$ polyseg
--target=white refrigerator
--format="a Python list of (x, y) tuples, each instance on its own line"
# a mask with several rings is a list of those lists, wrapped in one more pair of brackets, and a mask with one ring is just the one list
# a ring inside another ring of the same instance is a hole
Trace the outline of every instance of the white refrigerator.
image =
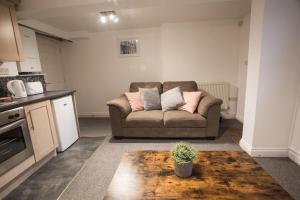
[(58, 141), (58, 151), (60, 152), (65, 150), (70, 146), (79, 138), (78, 134), (77, 125), (74, 109), (72, 96), (67, 96), (58, 99), (52, 100), (52, 107), (53, 109), (56, 126)]

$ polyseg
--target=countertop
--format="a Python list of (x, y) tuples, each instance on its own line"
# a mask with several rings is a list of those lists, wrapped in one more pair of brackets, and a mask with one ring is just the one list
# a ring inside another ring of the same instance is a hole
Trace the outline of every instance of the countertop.
[(14, 101), (8, 103), (2, 104), (0, 102), (0, 112), (6, 111), (7, 110), (12, 109), (39, 102), (46, 100), (50, 100), (58, 98), (65, 96), (71, 95), (76, 92), (75, 91), (75, 90), (68, 91), (64, 90), (62, 91), (47, 91), (41, 94), (34, 95), (22, 98), (16, 99), (14, 99)]

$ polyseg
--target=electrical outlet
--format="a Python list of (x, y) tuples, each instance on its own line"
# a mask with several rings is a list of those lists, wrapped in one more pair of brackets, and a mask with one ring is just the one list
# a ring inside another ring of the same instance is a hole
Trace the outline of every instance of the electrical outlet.
[(9, 69), (7, 68), (1, 68), (0, 66), (0, 75), (9, 75)]

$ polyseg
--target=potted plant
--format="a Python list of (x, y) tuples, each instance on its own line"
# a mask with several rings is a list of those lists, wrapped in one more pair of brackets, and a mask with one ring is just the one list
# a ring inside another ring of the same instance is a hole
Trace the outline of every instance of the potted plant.
[(171, 150), (172, 155), (174, 162), (174, 170), (176, 175), (180, 177), (185, 178), (191, 176), (192, 172), (193, 165), (193, 161), (196, 156), (197, 152), (191, 145), (191, 144), (180, 142), (181, 143), (177, 143)]

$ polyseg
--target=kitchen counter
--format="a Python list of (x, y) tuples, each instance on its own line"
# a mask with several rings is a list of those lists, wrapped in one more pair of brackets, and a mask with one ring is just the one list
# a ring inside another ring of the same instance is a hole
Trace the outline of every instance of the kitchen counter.
[(5, 104), (0, 104), (0, 112), (6, 111), (7, 110), (16, 108), (35, 103), (46, 100), (50, 100), (58, 98), (65, 96), (71, 95), (76, 92), (74, 91), (76, 90), (69, 91), (63, 90), (65, 91), (48, 91), (41, 94), (33, 95), (27, 97), (16, 99), (15, 99), (11, 102), (3, 103)]

